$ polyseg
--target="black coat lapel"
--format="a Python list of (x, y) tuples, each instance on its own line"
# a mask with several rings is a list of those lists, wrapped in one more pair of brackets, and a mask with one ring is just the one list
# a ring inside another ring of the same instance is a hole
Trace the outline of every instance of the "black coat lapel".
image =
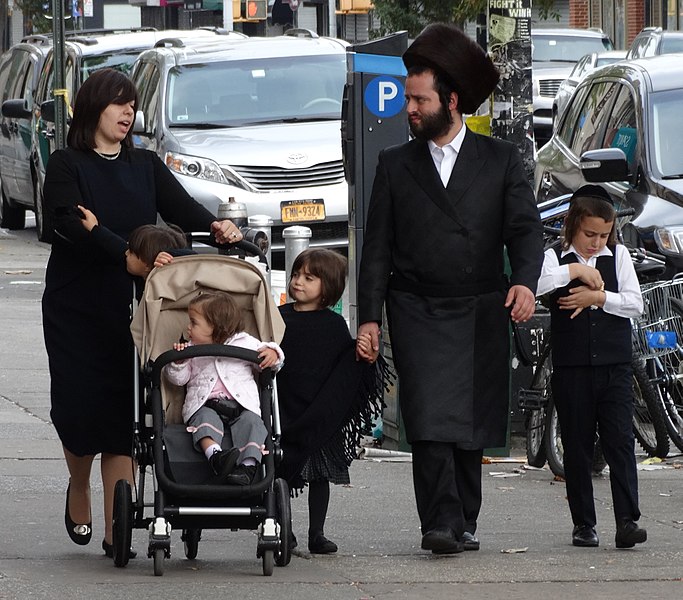
[(458, 202), (469, 188), (479, 172), (485, 163), (485, 159), (481, 159), (478, 154), (475, 136), (468, 131), (465, 136), (452, 173), (447, 188), (444, 187), (433, 162), (429, 148), (426, 142), (415, 143), (412, 147), (412, 156), (408, 157), (407, 164), (407, 169), (418, 182), (428, 197), (445, 213), (460, 226), (465, 226), (456, 209)]

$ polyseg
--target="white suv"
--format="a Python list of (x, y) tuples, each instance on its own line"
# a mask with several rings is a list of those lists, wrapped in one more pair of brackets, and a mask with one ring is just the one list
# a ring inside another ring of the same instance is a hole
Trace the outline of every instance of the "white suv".
[(273, 218), (272, 248), (277, 251), (283, 248), (282, 229), (295, 223), (310, 227), (313, 234), (311, 246), (346, 247), (348, 234), (348, 191), (343, 172), (340, 127), (341, 103), (346, 76), (346, 42), (309, 33), (304, 37), (293, 35), (264, 38), (229, 39), (208, 43), (185, 40), (162, 44), (141, 54), (130, 74), (139, 91), (140, 103), (134, 130), (137, 145), (155, 150), (192, 196), (215, 214), (220, 203), (232, 197), (246, 205), (249, 215), (264, 214)]

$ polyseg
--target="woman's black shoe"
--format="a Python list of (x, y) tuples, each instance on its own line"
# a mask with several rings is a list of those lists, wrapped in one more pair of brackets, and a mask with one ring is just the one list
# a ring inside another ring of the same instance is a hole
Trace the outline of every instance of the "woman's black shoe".
[[(104, 539), (102, 542), (102, 548), (104, 551), (107, 558), (113, 558), (113, 553), (114, 551), (113, 544), (108, 544)], [(129, 559), (133, 559), (137, 557), (137, 552), (130, 547), (128, 555)]]
[(90, 542), (92, 534), (92, 521), (86, 524), (77, 524), (70, 518), (69, 509), (70, 483), (68, 484), (66, 495), (65, 518), (65, 524), (67, 532), (73, 542), (79, 545), (86, 545)]

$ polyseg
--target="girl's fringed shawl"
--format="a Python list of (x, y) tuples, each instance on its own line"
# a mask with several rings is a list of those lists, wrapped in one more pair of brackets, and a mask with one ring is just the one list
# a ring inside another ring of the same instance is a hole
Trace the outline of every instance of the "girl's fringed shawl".
[(282, 425), (283, 461), (278, 468), (278, 476), (286, 479), (294, 491), (304, 487), (301, 471), (307, 459), (318, 450), (324, 447), (326, 456), (340, 466), (348, 467), (354, 458), (363, 436), (371, 433), (373, 420), (382, 412), (384, 390), (390, 385), (393, 375), (382, 356), (372, 365), (356, 359), (354, 342), (349, 333), (343, 318), (328, 310), (297, 313), (288, 304), (280, 308), (287, 327), (282, 345), (285, 355), (285, 365), (277, 376), (278, 394)]

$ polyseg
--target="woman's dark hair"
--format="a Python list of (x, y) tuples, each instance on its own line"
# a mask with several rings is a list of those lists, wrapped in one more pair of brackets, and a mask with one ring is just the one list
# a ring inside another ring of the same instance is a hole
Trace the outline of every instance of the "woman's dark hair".
[[(347, 265), (347, 259), (335, 251), (325, 249), (315, 248), (305, 250), (298, 255), (293, 263), (291, 273), (299, 272), (303, 270), (321, 279), (322, 296), (321, 303), (321, 308), (334, 306), (342, 296), (346, 285)], [(291, 287), (291, 274), (289, 284)]]
[(583, 217), (595, 217), (603, 219), (607, 223), (612, 222), (613, 224), (607, 243), (611, 245), (616, 244), (616, 232), (614, 224), (616, 216), (615, 208), (608, 202), (603, 199), (592, 196), (580, 196), (572, 198), (569, 210), (566, 216), (562, 230), (562, 235), (563, 239), (562, 246), (564, 250), (568, 249), (572, 243), (574, 237), (580, 226)]
[[(407, 75), (420, 75), (429, 72), (433, 73), (434, 83), (434, 88), (437, 93), (442, 106), (449, 116), (449, 120), (452, 124), (452, 119), (448, 107), (450, 100), (451, 93), (457, 92), (446, 76), (442, 74), (440, 70), (424, 65), (416, 65), (409, 68)], [(458, 101), (457, 112), (463, 114)]]
[(128, 240), (128, 249), (134, 254), (151, 269), (158, 254), (163, 251), (186, 248), (188, 247), (188, 242), (184, 232), (177, 226), (172, 224), (160, 225), (147, 224), (139, 227), (132, 231)]
[(202, 292), (190, 301), (188, 309), (193, 309), (200, 313), (213, 328), (212, 341), (217, 344), (222, 344), (231, 337), (244, 329), (242, 314), (236, 303), (230, 295), (224, 292), (216, 291)]
[[(67, 137), (67, 145), (78, 150), (92, 150), (95, 146), (95, 135), (102, 112), (111, 104), (122, 105), (132, 101), (136, 111), (138, 103), (138, 95), (135, 86), (129, 78), (121, 72), (108, 68), (95, 71), (89, 76), (81, 86), (76, 96), (72, 120)], [(126, 147), (132, 147), (132, 125), (122, 143)]]

